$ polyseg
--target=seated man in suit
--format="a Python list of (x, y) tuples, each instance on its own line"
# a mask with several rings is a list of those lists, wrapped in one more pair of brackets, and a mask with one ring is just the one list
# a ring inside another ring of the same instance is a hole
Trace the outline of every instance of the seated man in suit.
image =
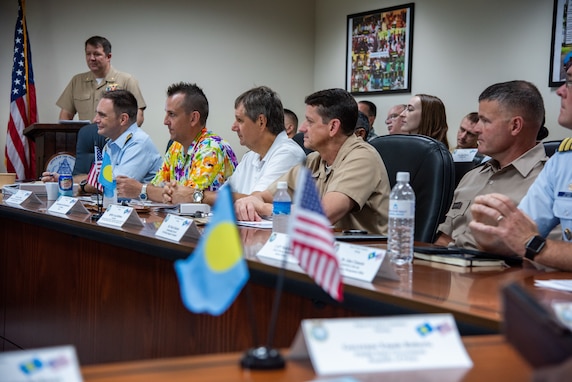
[(162, 164), (149, 185), (128, 177), (117, 177), (117, 184), (118, 193), (126, 197), (163, 202), (163, 195), (164, 191), (168, 193), (174, 203), (189, 200), (199, 203), (203, 202), (205, 190), (216, 191), (232, 174), (237, 164), (236, 157), (230, 145), (220, 137), (207, 130), (206, 123), (209, 111), (208, 101), (202, 89), (195, 84), (181, 83), (172, 84), (167, 90), (166, 113), (164, 124), (168, 127), (173, 144), (169, 147)]
[[(234, 198), (237, 199), (264, 190), (279, 177), (285, 173), (294, 166), (305, 161), (306, 155), (300, 146), (288, 137), (284, 129), (284, 116), (282, 104), (277, 93), (265, 86), (261, 86), (249, 90), (241, 94), (235, 101), (235, 121), (232, 126), (232, 130), (236, 132), (241, 144), (251, 149), (243, 157), (232, 176), (228, 180), (232, 188)], [(216, 191), (204, 190), (203, 203), (213, 205), (216, 199)], [(170, 189), (166, 188), (164, 194), (164, 201), (170, 203), (193, 202), (193, 200), (184, 200), (173, 198), (169, 193)]]
[[(389, 182), (385, 166), (380, 156), (372, 146), (354, 134), (358, 113), (356, 101), (349, 93), (341, 89), (328, 89), (311, 94), (305, 99), (306, 107), (305, 120), (299, 129), (304, 135), (304, 145), (316, 151), (307, 156), (306, 165), (315, 181), (326, 216), (337, 229), (362, 229), (374, 234), (385, 234), (387, 230), (388, 204), (390, 189)], [(299, 165), (293, 168), (262, 192), (235, 201), (237, 220), (260, 221), (262, 216), (272, 216), (272, 200), (278, 181), (287, 181), (290, 195), (295, 191)]]
[(543, 145), (535, 141), (541, 126), (545, 111), (542, 96), (534, 85), (525, 81), (511, 81), (492, 85), (483, 91), (479, 97), (479, 120), (474, 129), (474, 133), (478, 136), (478, 150), (480, 154), (488, 155), (492, 158), (483, 165), (468, 172), (461, 180), (455, 191), (453, 201), (445, 220), (438, 228), (438, 237), (435, 243), (443, 246), (454, 245), (459, 247), (476, 248), (477, 244), (469, 228), (472, 218), (470, 206), (476, 196), (495, 192), (507, 194), (516, 204), (521, 200), (544, 166), (547, 159)]
[[(125, 176), (130, 177), (142, 182), (148, 182), (153, 178), (161, 163), (161, 157), (149, 136), (137, 126), (137, 100), (128, 90), (114, 90), (103, 94), (97, 106), (95, 121), (99, 134), (109, 139), (102, 149), (102, 154), (108, 153), (112, 164), (114, 177)], [(98, 191), (93, 185), (87, 183), (87, 174), (79, 174), (74, 177), (74, 181), (79, 182), (82, 191), (90, 194)], [(59, 174), (44, 172), (42, 181), (58, 181)], [(118, 196), (125, 196), (120, 193), (118, 189)]]

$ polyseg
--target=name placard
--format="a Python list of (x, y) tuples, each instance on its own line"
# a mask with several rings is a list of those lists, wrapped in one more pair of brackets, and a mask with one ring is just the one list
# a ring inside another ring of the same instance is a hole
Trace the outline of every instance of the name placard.
[(3, 381), (19, 382), (40, 381), (69, 382), (81, 382), (82, 379), (75, 350), (72, 346), (57, 347), (19, 351), (15, 351), (0, 353), (0, 375)]
[(371, 282), (378, 274), (382, 277), (398, 281), (398, 277), (391, 266), (389, 256), (386, 256), (386, 250), (382, 249), (353, 244), (342, 242), (336, 242), (335, 246), (340, 266), (340, 271), (343, 277), (357, 279), (362, 281)]
[[(336, 242), (334, 246), (337, 258), (338, 257), (341, 275), (345, 278), (351, 278), (363, 281), (370, 282), (378, 275), (382, 277), (394, 280), (398, 280), (398, 276), (394, 271), (384, 249), (370, 247), (341, 242)], [(273, 260), (273, 264), (279, 266), (281, 261), (290, 264), (299, 264), (298, 260), (291, 253), (289, 239), (288, 235), (279, 233), (272, 233), (268, 240), (257, 254), (257, 256), (268, 259)]]
[(81, 214), (88, 214), (90, 213), (77, 198), (66, 196), (60, 196), (50, 207), (47, 211), (51, 213), (62, 214), (78, 213)]
[(168, 214), (163, 221), (156, 233), (156, 236), (165, 239), (179, 242), (184, 237), (196, 239), (201, 236), (193, 219), (182, 216), (172, 215), (174, 214)]
[(377, 372), (437, 369), (464, 369), (472, 367), (472, 363), (461, 341), (453, 316), (449, 314), (429, 314), (371, 318), (315, 319), (303, 320), (292, 345), (290, 353), (291, 358), (310, 358), (316, 373), (320, 375), (370, 373)]
[(455, 162), (471, 162), (474, 158), (478, 151), (478, 149), (476, 148), (472, 148), (470, 149), (458, 149), (454, 150), (452, 154), (453, 160)]
[(127, 224), (135, 226), (143, 226), (143, 223), (137, 214), (133, 207), (112, 204), (107, 207), (105, 212), (97, 222), (97, 224), (102, 225), (110, 226), (120, 228)]
[(41, 200), (31, 191), (23, 190), (19, 190), (11, 195), (5, 202), (11, 205), (26, 207), (30, 205), (38, 204), (42, 204)]

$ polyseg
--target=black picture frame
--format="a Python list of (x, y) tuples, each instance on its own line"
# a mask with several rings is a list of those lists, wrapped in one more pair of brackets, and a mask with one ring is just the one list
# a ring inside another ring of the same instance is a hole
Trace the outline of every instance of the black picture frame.
[(401, 5), (348, 15), (347, 20), (346, 71), (346, 90), (352, 94), (382, 94), (405, 93), (411, 92), (414, 12), (414, 3)]
[[(565, 83), (566, 73), (564, 67), (564, 61), (567, 55), (572, 52), (572, 22), (568, 23), (567, 20), (568, 13), (572, 11), (572, 9), (568, 9), (567, 0), (554, 0), (552, 31), (549, 79), (549, 87), (558, 87)], [(571, 37), (566, 38), (567, 35)]]

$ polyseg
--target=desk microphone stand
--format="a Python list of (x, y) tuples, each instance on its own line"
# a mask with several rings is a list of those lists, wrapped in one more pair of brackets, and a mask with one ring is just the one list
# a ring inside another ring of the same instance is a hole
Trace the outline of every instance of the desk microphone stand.
[(91, 220), (96, 221), (98, 221), (101, 217), (103, 214), (103, 201), (102, 199), (100, 203), (100, 195), (97, 191), (96, 195), (97, 211), (98, 212), (91, 216)]
[[(272, 345), (275, 333), (280, 300), (283, 288), (285, 274), (286, 260), (285, 254), (277, 279), (276, 290), (272, 311), (266, 346), (248, 349), (241, 360), (241, 367), (248, 369), (260, 369), (264, 370), (281, 369), (285, 367), (285, 362), (278, 350), (273, 348)], [(256, 332), (257, 329), (254, 318), (251, 289), (249, 287), (247, 291), (248, 296), (250, 320), (252, 327), (254, 342), (258, 343)]]

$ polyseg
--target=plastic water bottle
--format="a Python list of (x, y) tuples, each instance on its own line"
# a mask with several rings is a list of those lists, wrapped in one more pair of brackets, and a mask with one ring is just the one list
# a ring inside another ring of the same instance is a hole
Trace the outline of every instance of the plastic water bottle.
[(287, 191), (287, 182), (282, 181), (277, 183), (277, 189), (274, 195), (273, 200), (273, 232), (282, 233), (287, 233), (288, 227), (288, 223), (290, 215), (291, 209), (291, 199)]
[(415, 209), (415, 195), (413, 190), (409, 184), (410, 176), (409, 172), (398, 172), (396, 178), (397, 182), (391, 191), (389, 200), (388, 241), (387, 248), (391, 262), (397, 265), (408, 264), (412, 262), (413, 256)]

